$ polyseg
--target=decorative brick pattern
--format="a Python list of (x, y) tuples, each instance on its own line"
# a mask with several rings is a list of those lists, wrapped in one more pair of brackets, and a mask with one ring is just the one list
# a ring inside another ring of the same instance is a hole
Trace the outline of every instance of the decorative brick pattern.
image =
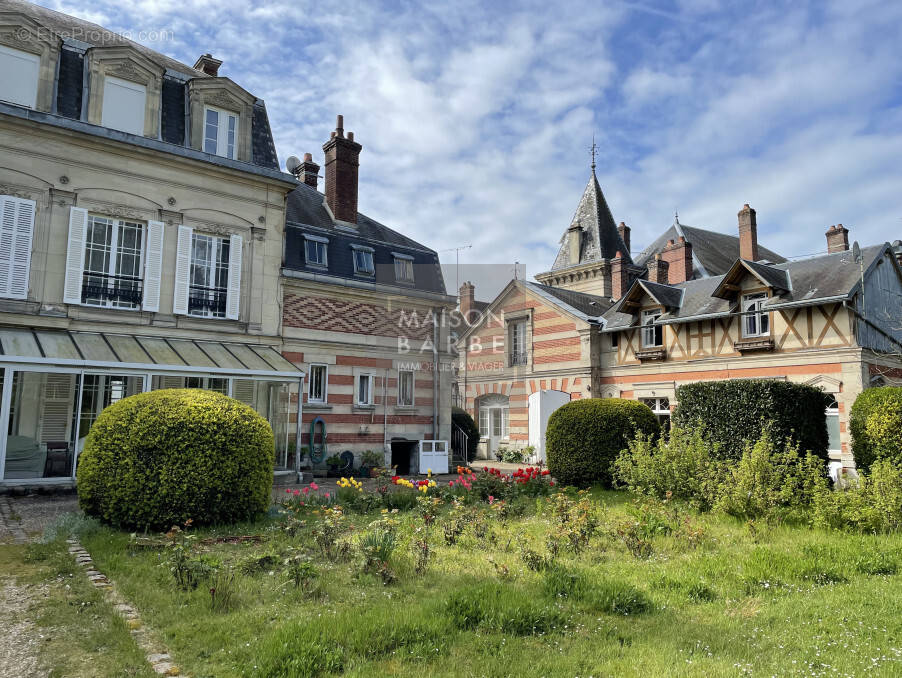
[(283, 317), (285, 326), (375, 336), (405, 337), (417, 340), (432, 339), (433, 327), (428, 315), (403, 309), (389, 309), (380, 305), (346, 301), (328, 298), (286, 294), (285, 299)]

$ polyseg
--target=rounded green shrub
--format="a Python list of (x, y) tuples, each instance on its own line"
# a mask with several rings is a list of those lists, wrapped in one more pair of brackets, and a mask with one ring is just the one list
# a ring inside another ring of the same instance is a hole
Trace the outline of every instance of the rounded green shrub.
[(897, 462), (902, 460), (902, 387), (877, 387), (864, 390), (856, 399), (851, 409), (849, 422), (852, 439), (852, 450), (856, 468), (867, 471), (877, 459), (886, 459)]
[(477, 425), (472, 416), (465, 410), (456, 406), (452, 408), (452, 421), (461, 428), (468, 437), (467, 442), (467, 452), (466, 457), (468, 462), (471, 462), (476, 456), (480, 439), (480, 433)]
[(613, 465), (621, 451), (628, 448), (629, 443), (639, 432), (652, 437), (659, 433), (659, 427), (656, 417), (647, 406), (637, 401), (618, 399), (593, 399), (572, 400), (554, 412), (549, 419), (546, 434), (546, 451), (548, 468), (553, 476), (563, 485), (585, 486), (598, 483), (610, 488), (612, 481)]
[(139, 394), (121, 400), (105, 409), (93, 424), (78, 462), (77, 481), (79, 504), (86, 514), (118, 527), (141, 529), (163, 529), (192, 520), (194, 524), (222, 524), (247, 519), (267, 510), (270, 503), (274, 461), (274, 438), (268, 422), (249, 406), (222, 394), (196, 389), (170, 389)]

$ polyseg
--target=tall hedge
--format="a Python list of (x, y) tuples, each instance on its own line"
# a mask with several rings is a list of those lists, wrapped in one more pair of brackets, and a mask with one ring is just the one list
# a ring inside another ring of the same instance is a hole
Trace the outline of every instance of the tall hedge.
[(597, 483), (609, 488), (612, 483), (613, 464), (620, 453), (639, 432), (649, 435), (658, 435), (659, 425), (655, 416), (646, 405), (633, 400), (592, 398), (571, 401), (558, 409), (549, 417), (546, 434), (546, 452), (548, 468), (552, 475), (563, 485), (586, 486)]
[(87, 514), (119, 527), (135, 529), (164, 529), (191, 519), (196, 524), (230, 523), (250, 518), (267, 510), (271, 500), (274, 458), (274, 437), (268, 422), (249, 406), (219, 393), (195, 389), (169, 389), (140, 394), (123, 399), (104, 410), (92, 426), (78, 463), (77, 486), (80, 506)]
[(852, 437), (852, 452), (857, 468), (866, 471), (870, 468), (871, 464), (878, 459), (884, 458), (897, 462), (902, 460), (902, 387), (885, 387), (866, 388), (856, 399), (850, 411), (850, 430)]
[(476, 456), (480, 439), (480, 433), (477, 425), (472, 416), (465, 410), (456, 406), (452, 408), (452, 419), (453, 423), (461, 427), (468, 437), (466, 457), (468, 462), (472, 461)]
[(829, 397), (820, 389), (786, 381), (735, 379), (729, 380), (691, 383), (678, 387), (676, 393), (678, 404), (673, 414), (673, 425), (689, 430), (702, 425), (706, 439), (718, 446), (717, 457), (730, 460), (739, 460), (746, 444), (754, 444), (761, 436), (766, 426), (777, 445), (793, 440), (803, 452), (809, 451), (826, 461), (828, 457), (828, 434), (826, 424), (825, 410)]

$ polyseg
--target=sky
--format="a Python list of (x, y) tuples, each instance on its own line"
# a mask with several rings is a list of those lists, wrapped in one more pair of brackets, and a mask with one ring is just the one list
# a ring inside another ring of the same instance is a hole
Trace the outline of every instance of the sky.
[(632, 249), (637, 253), (672, 223), (675, 209), (684, 224), (733, 234), (743, 202), (757, 208), (759, 242), (789, 258), (825, 251), (825, 230), (842, 222), (862, 245), (902, 239), (902, 65), (898, 44), (902, 29), (902, 2), (719, 2), (715, 0), (544, 2), (420, 2), (280, 0), (254, 3), (243, 0), (41, 0), (40, 4), (99, 23), (191, 65), (205, 51), (224, 61), (219, 72), (265, 100), (280, 161), (310, 151), (322, 165), (322, 148), (340, 112), (361, 145), (359, 210), (440, 252), (451, 294), (457, 278), (474, 280), (477, 299), (491, 299), (521, 263), (518, 275), (529, 277), (549, 269), (589, 177), (589, 145), (598, 144), (597, 176), (615, 218), (632, 227)]

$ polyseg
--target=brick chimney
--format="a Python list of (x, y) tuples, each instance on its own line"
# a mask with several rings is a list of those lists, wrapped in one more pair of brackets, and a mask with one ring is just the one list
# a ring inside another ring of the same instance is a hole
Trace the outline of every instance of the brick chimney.
[(654, 255), (654, 259), (648, 263), (648, 280), (651, 282), (663, 284), (668, 284), (669, 280), (668, 272), (669, 266), (668, 262), (663, 259), (662, 255), (659, 253)]
[(629, 273), (621, 253), (618, 251), (611, 263), (611, 277), (612, 281), (611, 290), (612, 288), (611, 296), (614, 301), (618, 300), (625, 295), (629, 288)]
[(692, 244), (686, 241), (684, 236), (680, 236), (678, 241), (670, 240), (661, 253), (663, 258), (669, 265), (668, 279), (670, 284), (675, 284), (687, 281), (692, 279), (694, 274), (694, 267), (692, 255)]
[(829, 253), (841, 252), (849, 250), (848, 234), (849, 230), (845, 228), (841, 223), (830, 227), (826, 233), (827, 244)]
[(463, 317), (465, 322), (469, 325), (471, 321), (470, 314), (474, 307), (475, 303), (475, 287), (470, 281), (466, 281), (461, 286), (459, 292), (460, 297), (459, 306), (460, 313)]
[(567, 234), (570, 265), (578, 264), (580, 260), (580, 254), (582, 234), (582, 228), (577, 224), (572, 224), (568, 229)]
[(213, 58), (211, 54), (207, 53), (199, 57), (193, 67), (194, 69), (199, 70), (213, 77), (218, 77), (218, 68), (224, 63), (220, 60)]
[(628, 253), (631, 251), (630, 236), (631, 229), (624, 222), (620, 222), (617, 228), (619, 234), (622, 240), (626, 247)]
[(307, 185), (315, 189), (318, 187), (318, 175), (320, 168), (318, 164), (314, 162), (311, 153), (305, 153), (303, 161), (297, 171), (297, 177)]
[(758, 252), (757, 234), (756, 211), (747, 204), (745, 204), (738, 214), (738, 223), (740, 243), (740, 258), (752, 261), (758, 261), (759, 257)]
[(326, 201), (335, 219), (350, 223), (357, 223), (358, 179), (359, 156), (362, 146), (354, 141), (353, 132), (349, 132), (345, 138), (343, 126), (343, 116), (338, 114), (336, 128), (322, 148), (325, 154), (325, 189)]

